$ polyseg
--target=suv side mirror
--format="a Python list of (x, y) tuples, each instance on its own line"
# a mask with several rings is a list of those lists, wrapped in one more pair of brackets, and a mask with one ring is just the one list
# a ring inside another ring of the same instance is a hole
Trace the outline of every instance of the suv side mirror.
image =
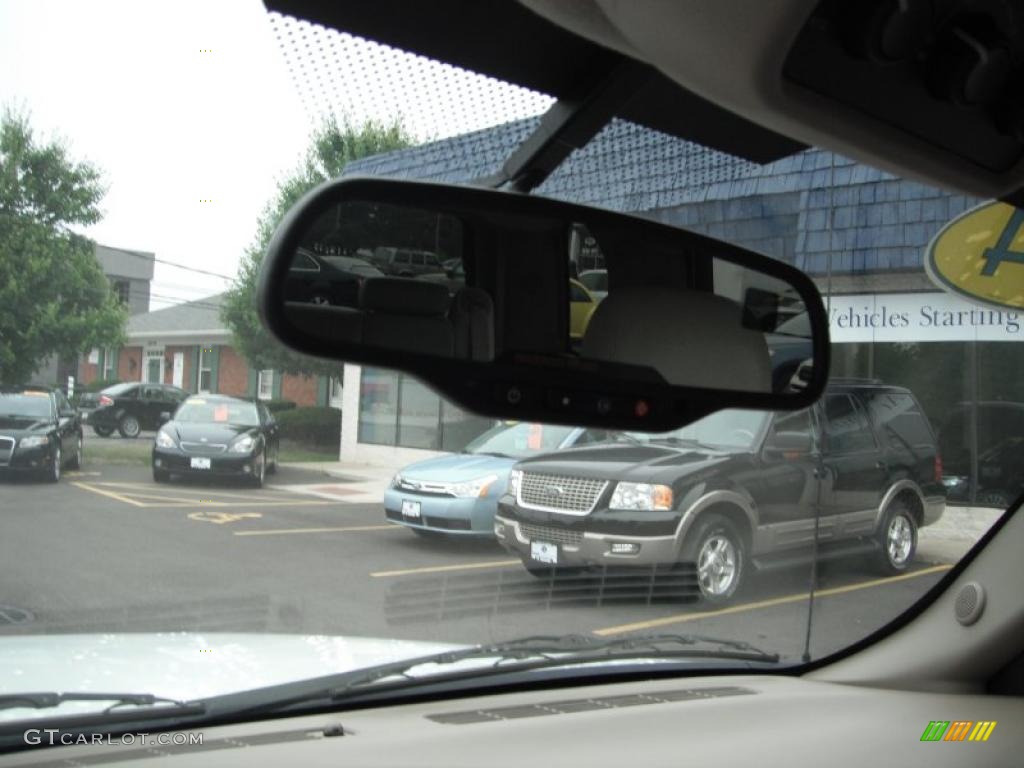
[(780, 453), (786, 458), (810, 454), (813, 450), (813, 441), (810, 433), (803, 431), (787, 431), (783, 432), (776, 432), (771, 435), (765, 445), (765, 450)]
[(162, 411), (159, 416), (159, 422), (161, 425), (167, 422), (171, 419), (171, 413), (168, 411)]

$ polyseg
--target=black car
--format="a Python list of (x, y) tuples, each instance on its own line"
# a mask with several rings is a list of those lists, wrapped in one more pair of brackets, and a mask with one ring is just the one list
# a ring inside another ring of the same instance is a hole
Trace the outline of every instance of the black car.
[(83, 433), (79, 416), (61, 391), (39, 387), (0, 388), (0, 471), (34, 473), (52, 482), (58, 482), (64, 467), (79, 469), (83, 458)]
[(83, 421), (89, 424), (98, 436), (107, 437), (116, 429), (123, 438), (136, 438), (142, 430), (153, 430), (159, 427), (161, 413), (174, 411), (181, 402), (190, 394), (181, 388), (163, 384), (146, 384), (134, 382), (126, 382), (109, 386), (97, 393), (84, 393), (79, 400), (79, 408)]
[(319, 254), (301, 247), (297, 252), (285, 279), (285, 296), (287, 301), (325, 305), (353, 307), (358, 305), (359, 288), (367, 278), (383, 276), (383, 272), (363, 259), (345, 255)]
[[(939, 442), (943, 458), (945, 483), (951, 500), (1007, 508), (1024, 492), (1024, 403), (1004, 401), (979, 401), (974, 409), (968, 404), (962, 403), (950, 410), (939, 430)], [(972, 481), (972, 421), (976, 424), (977, 458), (976, 479)]]
[(167, 419), (156, 435), (152, 452), (153, 479), (157, 482), (166, 482), (173, 475), (192, 475), (238, 477), (246, 479), (256, 487), (262, 487), (266, 473), (276, 472), (279, 448), (278, 428), (274, 418), (262, 403), (220, 395), (199, 395), (190, 397), (181, 404), (171, 418)]
[(751, 411), (722, 411), (669, 434), (627, 433), (629, 441), (564, 451), (522, 461), (513, 470), (506, 494), (500, 499), (495, 524), (496, 538), (536, 575), (556, 573), (559, 568), (633, 566), (694, 568), (701, 597), (712, 602), (729, 600), (740, 587), (748, 567), (763, 568), (810, 559), (817, 530), (819, 556), (870, 552), (886, 573), (904, 571), (914, 559), (918, 528), (936, 522), (944, 511), (945, 496), (935, 436), (916, 399), (908, 390), (876, 383), (839, 380), (811, 410), (775, 414)]

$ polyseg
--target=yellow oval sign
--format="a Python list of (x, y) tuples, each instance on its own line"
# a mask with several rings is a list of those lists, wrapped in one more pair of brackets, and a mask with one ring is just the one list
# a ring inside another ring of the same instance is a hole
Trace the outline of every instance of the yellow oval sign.
[(1024, 309), (1024, 211), (999, 201), (981, 205), (964, 213), (951, 221), (937, 234), (928, 247), (925, 264), (929, 277), (942, 289), (984, 304), (1016, 309)]

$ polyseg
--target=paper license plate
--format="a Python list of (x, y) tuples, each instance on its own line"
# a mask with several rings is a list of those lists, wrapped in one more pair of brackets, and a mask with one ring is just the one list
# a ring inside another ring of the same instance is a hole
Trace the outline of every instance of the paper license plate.
[(421, 517), (420, 506), (420, 501), (402, 500), (402, 515), (406, 517), (418, 519)]
[(556, 544), (537, 541), (531, 541), (531, 559), (540, 563), (557, 564), (558, 560), (558, 548)]
[(190, 465), (192, 469), (211, 469), (211, 458), (193, 457), (191, 460)]

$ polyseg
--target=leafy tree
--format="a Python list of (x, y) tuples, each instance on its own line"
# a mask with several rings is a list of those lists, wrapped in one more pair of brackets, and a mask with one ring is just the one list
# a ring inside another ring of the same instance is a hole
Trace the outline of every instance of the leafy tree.
[(88, 163), (74, 161), (60, 142), (37, 143), (26, 115), (5, 109), (0, 119), (0, 317), (0, 383), (7, 385), (25, 383), (49, 355), (76, 356), (90, 347), (120, 344), (123, 336), (128, 311), (117, 301), (95, 256), (94, 242), (70, 230), (72, 225), (91, 225), (102, 218), (98, 205), (105, 192), (99, 171)]
[(256, 308), (255, 287), (268, 243), (282, 217), (306, 192), (325, 181), (339, 176), (349, 162), (363, 157), (403, 148), (413, 144), (412, 140), (398, 121), (386, 125), (371, 120), (357, 127), (344, 120), (341, 124), (332, 115), (315, 131), (303, 161), (288, 177), (279, 183), (275, 196), (266, 206), (258, 222), (255, 240), (246, 250), (235, 282), (226, 294), (221, 317), (233, 333), (235, 347), (256, 369), (272, 369), (290, 374), (338, 376), (339, 365), (296, 353), (287, 349), (268, 334), (259, 321)]

